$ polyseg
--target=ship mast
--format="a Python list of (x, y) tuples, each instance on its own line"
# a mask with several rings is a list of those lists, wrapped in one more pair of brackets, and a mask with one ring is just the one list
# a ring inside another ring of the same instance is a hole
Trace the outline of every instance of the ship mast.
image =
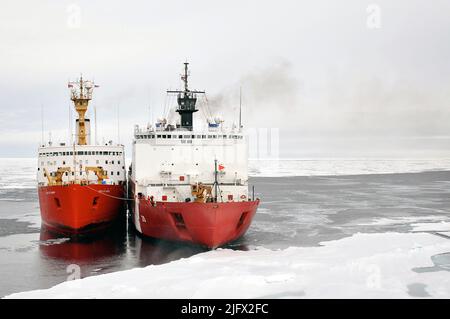
[(87, 145), (87, 137), (90, 126), (86, 123), (90, 121), (85, 116), (87, 111), (89, 102), (92, 98), (92, 94), (94, 87), (98, 87), (98, 85), (95, 85), (93, 81), (84, 81), (81, 75), (79, 81), (68, 82), (68, 86), (71, 90), (71, 99), (74, 103), (75, 109), (78, 115), (77, 124), (77, 145)]
[(188, 92), (189, 91), (188, 86), (188, 78), (189, 74), (188, 69), (188, 64), (190, 63), (186, 62), (184, 64), (185, 68), (184, 66), (184, 76), (183, 74), (182, 79), (184, 82), (185, 92)]
[(202, 91), (193, 91), (189, 90), (188, 84), (188, 80), (189, 74), (188, 67), (189, 63), (185, 61), (184, 66), (184, 74), (181, 75), (181, 78), (184, 84), (184, 90), (182, 91), (178, 90), (174, 91), (169, 90), (167, 93), (176, 93), (178, 106), (176, 112), (180, 114), (181, 119), (181, 123), (180, 127), (188, 130), (192, 132), (193, 126), (193, 113), (199, 111), (195, 108), (197, 99), (196, 94), (200, 93), (203, 94), (206, 92)]
[(242, 129), (242, 87), (240, 87), (239, 96), (239, 133)]

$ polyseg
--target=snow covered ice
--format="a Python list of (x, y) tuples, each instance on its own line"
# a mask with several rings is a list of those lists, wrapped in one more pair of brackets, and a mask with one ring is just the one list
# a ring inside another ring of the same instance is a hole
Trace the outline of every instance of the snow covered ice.
[(431, 257), (450, 252), (450, 241), (428, 233), (388, 233), (386, 234), (357, 234), (343, 239), (321, 243), (320, 247), (292, 247), (284, 250), (274, 251), (262, 248), (246, 252), (221, 249), (200, 254), (163, 265), (140, 268), (65, 282), (49, 289), (13, 294), (6, 298), (400, 298), (421, 297), (448, 298), (450, 294), (450, 276), (445, 268), (438, 268), (433, 271), (421, 272), (420, 269), (434, 267)]

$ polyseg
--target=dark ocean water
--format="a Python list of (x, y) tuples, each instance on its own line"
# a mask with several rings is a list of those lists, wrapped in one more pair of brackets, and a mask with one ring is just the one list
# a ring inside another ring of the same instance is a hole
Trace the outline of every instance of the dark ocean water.
[[(275, 249), (280, 249), (292, 246), (317, 246), (323, 241), (339, 239), (360, 232), (409, 232), (412, 228), (411, 224), (418, 221), (450, 219), (450, 172), (428, 172), (424, 173), (335, 176), (287, 177), (253, 177), (250, 181), (256, 188), (257, 195), (262, 201), (253, 223), (246, 235), (226, 248), (246, 250), (259, 246)], [(150, 265), (162, 264), (205, 251), (195, 246), (141, 238), (125, 223), (97, 236), (76, 241), (61, 237), (40, 228), (39, 223), (39, 210), (36, 191), (33, 187), (13, 186), (0, 189), (0, 297), (15, 292), (49, 287), (64, 281), (72, 274), (71, 265), (78, 265), (83, 277)], [(373, 222), (385, 218), (403, 218), (401, 223), (379, 223)]]

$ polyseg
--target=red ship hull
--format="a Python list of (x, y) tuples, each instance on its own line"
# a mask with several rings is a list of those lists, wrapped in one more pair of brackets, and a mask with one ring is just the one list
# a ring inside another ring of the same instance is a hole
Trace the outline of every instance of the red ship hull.
[(123, 185), (98, 185), (94, 184), (88, 185), (69, 184), (71, 185), (43, 186), (38, 189), (41, 217), (44, 225), (51, 229), (64, 234), (80, 234), (87, 233), (107, 227), (121, 215), (124, 211), (124, 203), (122, 199), (125, 193)]
[(141, 199), (139, 202), (139, 221), (135, 215), (134, 223), (139, 232), (146, 236), (176, 241), (183, 241), (201, 245), (210, 248), (215, 248), (235, 240), (242, 236), (248, 229), (259, 205), (259, 201), (213, 203), (181, 202), (157, 202), (153, 205), (147, 200)]

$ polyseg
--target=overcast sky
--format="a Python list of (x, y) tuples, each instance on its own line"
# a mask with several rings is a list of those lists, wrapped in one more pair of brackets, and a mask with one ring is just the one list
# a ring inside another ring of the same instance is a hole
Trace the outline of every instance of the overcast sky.
[(280, 155), (284, 157), (450, 157), (450, 2), (445, 0), (348, 1), (212, 1), (188, 0), (172, 1), (40, 1), (2, 0), (0, 14), (0, 157), (34, 156), (41, 137), (41, 104), (44, 110), (45, 138), (51, 130), (53, 141), (67, 140), (70, 102), (67, 81), (73, 80), (82, 73), (85, 78), (94, 80), (101, 86), (94, 93), (92, 104), (97, 107), (99, 140), (117, 139), (117, 107), (120, 115), (120, 140), (128, 146), (132, 138), (133, 126), (161, 116), (164, 108), (166, 89), (180, 87), (179, 75), (185, 60), (191, 62), (191, 83), (193, 88), (206, 90), (214, 113), (221, 113), (228, 123), (237, 119), (238, 94), (240, 85), (243, 91), (244, 123), (249, 128), (274, 128), (280, 131)]

